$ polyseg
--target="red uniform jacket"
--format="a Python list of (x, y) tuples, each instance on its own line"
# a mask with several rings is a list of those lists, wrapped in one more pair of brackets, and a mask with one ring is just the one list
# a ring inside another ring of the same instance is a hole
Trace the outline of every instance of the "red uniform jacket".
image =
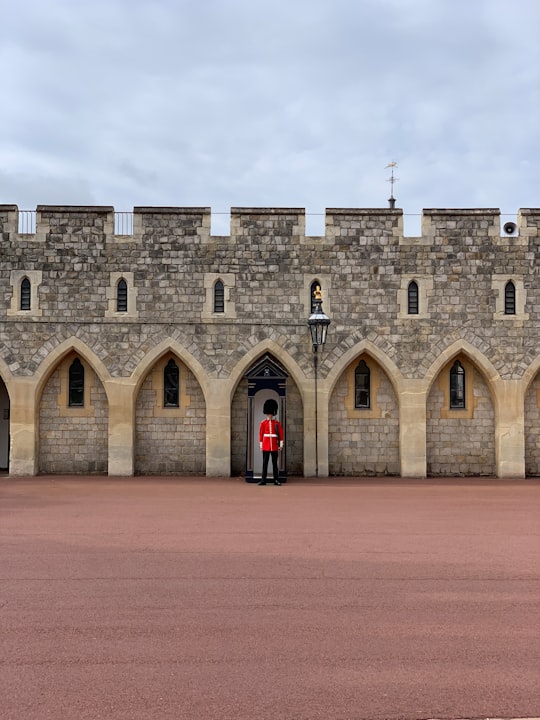
[(259, 436), (259, 442), (262, 442), (262, 447), (263, 451), (276, 451), (279, 449), (279, 445), (284, 439), (284, 433), (280, 422), (276, 420), (271, 420), (265, 419), (260, 423)]

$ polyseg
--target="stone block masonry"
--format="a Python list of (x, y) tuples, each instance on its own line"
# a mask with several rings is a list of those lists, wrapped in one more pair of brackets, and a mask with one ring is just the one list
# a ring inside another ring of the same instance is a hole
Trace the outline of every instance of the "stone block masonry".
[[(421, 237), (404, 237), (401, 209), (327, 209), (324, 236), (306, 236), (303, 208), (232, 208), (230, 236), (210, 235), (210, 208), (135, 207), (131, 235), (114, 235), (114, 207), (37, 206), (35, 233), (19, 234), (17, 205), (1, 205), (0, 212), (0, 368), (4, 424), (0, 426), (0, 456), (6, 444), (10, 473), (93, 472), (116, 474), (242, 474), (246, 460), (247, 371), (267, 353), (287, 374), (287, 457), (290, 474), (314, 474), (317, 437), (319, 474), (426, 476), (447, 474), (517, 476), (539, 474), (538, 442), (540, 347), (540, 209), (521, 209), (513, 233), (503, 232), (499, 209), (424, 209)], [(165, 357), (173, 357), (182, 369), (188, 403), (181, 415), (159, 411), (159, 393), (153, 388)], [(312, 286), (321, 284), (324, 308), (332, 322), (319, 365), (316, 418), (312, 353), (306, 323), (312, 309)], [(92, 390), (82, 415), (66, 411), (65, 379), (75, 356), (83, 361)], [(450, 367), (457, 359), (464, 365), (471, 390), (465, 415), (449, 406)], [(374, 382), (371, 408), (354, 408), (354, 372), (363, 358)], [(417, 288), (417, 311), (409, 312), (411, 282)], [(216, 282), (222, 284), (223, 306), (214, 306)]]

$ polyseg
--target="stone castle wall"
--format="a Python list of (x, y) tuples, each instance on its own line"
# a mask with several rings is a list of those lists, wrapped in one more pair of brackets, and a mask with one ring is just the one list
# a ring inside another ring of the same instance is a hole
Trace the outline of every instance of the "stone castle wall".
[[(295, 473), (306, 472), (314, 423), (311, 406), (312, 354), (305, 323), (311, 311), (310, 287), (315, 280), (322, 285), (324, 310), (333, 320), (319, 370), (324, 432), (322, 450), (332, 474), (397, 474), (403, 471), (405, 384), (423, 386), (425, 463), (431, 474), (495, 474), (498, 470), (497, 392), (519, 386), (523, 432), (523, 462), (533, 474), (540, 466), (534, 438), (538, 435), (537, 373), (540, 362), (540, 210), (520, 210), (515, 234), (502, 233), (499, 210), (423, 210), (421, 237), (404, 237), (401, 210), (327, 209), (324, 236), (305, 236), (305, 211), (295, 208), (232, 208), (230, 236), (212, 236), (209, 208), (134, 208), (132, 235), (114, 235), (114, 208), (37, 206), (35, 234), (18, 234), (18, 207), (0, 205), (0, 375), (13, 396), (35, 383), (36, 414), (28, 430), (28, 412), (16, 405), (26, 432), (37, 434), (37, 472), (69, 471), (70, 462), (61, 463), (52, 439), (64, 421), (55, 420), (53, 375), (65, 352), (87, 348), (86, 362), (96, 365), (96, 383), (123, 392), (133, 378), (128, 411), (135, 441), (130, 451), (136, 472), (207, 473), (216, 425), (210, 387), (233, 382), (219, 401), (228, 411), (229, 434), (221, 438), (229, 447), (223, 465), (239, 473), (245, 458), (245, 436), (239, 428), (246, 409), (240, 370), (248, 359), (269, 351), (295, 377), (290, 379), (288, 463)], [(154, 417), (150, 373), (163, 352), (175, 349), (189, 376), (192, 417), (172, 418)], [(440, 373), (459, 351), (472, 362), (477, 398), (472, 418), (440, 418), (442, 395), (432, 374)], [(363, 352), (379, 374), (379, 416), (351, 412), (348, 369)], [(102, 439), (114, 431), (107, 427), (107, 390), (101, 390), (91, 448), (77, 454), (81, 472), (105, 471), (112, 453), (125, 453)], [(413, 278), (419, 285), (420, 306), (418, 315), (407, 315), (406, 287)], [(516, 287), (516, 313), (510, 316), (501, 311), (505, 283), (511, 278)], [(128, 312), (118, 313), (115, 306), (116, 283), (120, 277), (128, 283)], [(225, 285), (225, 312), (213, 313), (212, 292), (216, 278)], [(30, 278), (33, 296), (31, 310), (19, 309), (21, 278)], [(465, 461), (456, 464), (450, 447), (461, 446)]]

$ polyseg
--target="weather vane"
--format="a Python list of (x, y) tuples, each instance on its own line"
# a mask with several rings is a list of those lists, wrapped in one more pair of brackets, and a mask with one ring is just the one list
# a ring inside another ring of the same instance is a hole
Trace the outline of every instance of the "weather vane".
[(396, 200), (395, 200), (393, 192), (394, 188), (394, 184), (400, 179), (394, 176), (394, 170), (399, 164), (395, 161), (391, 161), (385, 168), (391, 168), (391, 176), (387, 180), (391, 185), (391, 195), (388, 200), (390, 209), (394, 209)]

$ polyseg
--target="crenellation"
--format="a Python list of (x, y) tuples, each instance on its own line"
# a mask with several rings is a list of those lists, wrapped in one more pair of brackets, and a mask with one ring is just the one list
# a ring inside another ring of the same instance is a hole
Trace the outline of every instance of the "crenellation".
[[(76, 467), (99, 472), (106, 466), (107, 434), (112, 448), (120, 435), (131, 448), (126, 467), (138, 472), (206, 472), (205, 452), (219, 442), (207, 427), (213, 411), (211, 383), (222, 382), (229, 402), (230, 446), (213, 454), (228, 453), (224, 472), (240, 468), (245, 454), (245, 432), (233, 426), (246, 413), (243, 374), (266, 351), (289, 371), (291, 444), (287, 461), (295, 472), (308, 472), (312, 461), (312, 404), (313, 361), (306, 322), (312, 308), (311, 283), (321, 283), (324, 309), (332, 321), (319, 367), (320, 409), (330, 426), (321, 443), (326, 470), (336, 474), (393, 474), (412, 471), (401, 436), (418, 419), (415, 436), (427, 438), (427, 451), (415, 448), (433, 475), (451, 472), (451, 438), (470, 443), (470, 453), (454, 465), (472, 474), (498, 473), (496, 444), (506, 442), (495, 394), (507, 383), (522, 382), (523, 399), (540, 368), (540, 288), (537, 282), (540, 262), (540, 210), (521, 209), (514, 233), (501, 230), (499, 209), (425, 209), (421, 238), (403, 238), (403, 211), (386, 209), (327, 209), (324, 237), (305, 236), (305, 211), (300, 208), (232, 208), (230, 236), (210, 236), (210, 208), (135, 207), (132, 235), (115, 235), (113, 207), (37, 206), (35, 235), (18, 234), (17, 205), (0, 207), (0, 301), (4, 306), (0, 335), (0, 376), (10, 389), (22, 381), (36, 383), (36, 401), (47, 436), (34, 459), (41, 472), (69, 466), (69, 458), (54, 460), (54, 432), (71, 433), (78, 447)], [(67, 351), (81, 354), (91, 374), (96, 402), (90, 415), (81, 416), (72, 430), (59, 416), (56, 385)], [(165, 348), (181, 361), (192, 402), (177, 423), (154, 413), (157, 395), (149, 379), (161, 357), (159, 348)], [(469, 364), (475, 407), (472, 417), (450, 418), (439, 416), (447, 402), (438, 380), (460, 352)], [(381, 418), (350, 411), (351, 391), (347, 377), (363, 352), (377, 378)], [(420, 383), (427, 420), (407, 407), (410, 383)], [(117, 419), (107, 397), (111, 386), (131, 399)], [(81, 428), (89, 428), (99, 447), (99, 457), (92, 459)], [(412, 314), (407, 305), (412, 281), (418, 290), (418, 311)], [(518, 447), (508, 447), (515, 457), (504, 469), (526, 467)], [(217, 281), (223, 283), (223, 309), (214, 308), (214, 288)], [(506, 313), (505, 294), (510, 281), (515, 293), (512, 312)], [(30, 308), (22, 307), (24, 279), (31, 283)], [(120, 282), (125, 283), (126, 308), (118, 308)], [(534, 402), (527, 393), (527, 418), (535, 418)], [(167, 447), (160, 460), (152, 460), (160, 440)], [(529, 469), (538, 466), (536, 454), (530, 449)], [(400, 424), (401, 415), (409, 417), (405, 430)], [(39, 433), (39, 422), (28, 433)]]
[(15, 235), (18, 231), (18, 219), (19, 211), (17, 205), (0, 205), (0, 233), (4, 242), (9, 241), (11, 235)]
[(282, 245), (289, 244), (292, 237), (305, 236), (305, 208), (252, 208), (232, 207), (231, 212), (231, 236), (244, 237), (252, 244), (267, 244), (258, 238), (281, 238)]
[(38, 205), (36, 209), (36, 239), (44, 238), (53, 243), (66, 240), (68, 236), (86, 236), (101, 236), (112, 235), (114, 226), (114, 208), (109, 206), (58, 206)]
[[(519, 211), (517, 216), (519, 231), (524, 232), (532, 237), (538, 237), (540, 234), (540, 209), (526, 208), (519, 209)], [(531, 231), (533, 232), (526, 232)]]
[(147, 243), (151, 236), (154, 242), (171, 242), (171, 236), (175, 238), (187, 237), (199, 241), (203, 238), (208, 238), (210, 234), (211, 211), (210, 207), (133, 207), (133, 235), (139, 239), (144, 238)]

